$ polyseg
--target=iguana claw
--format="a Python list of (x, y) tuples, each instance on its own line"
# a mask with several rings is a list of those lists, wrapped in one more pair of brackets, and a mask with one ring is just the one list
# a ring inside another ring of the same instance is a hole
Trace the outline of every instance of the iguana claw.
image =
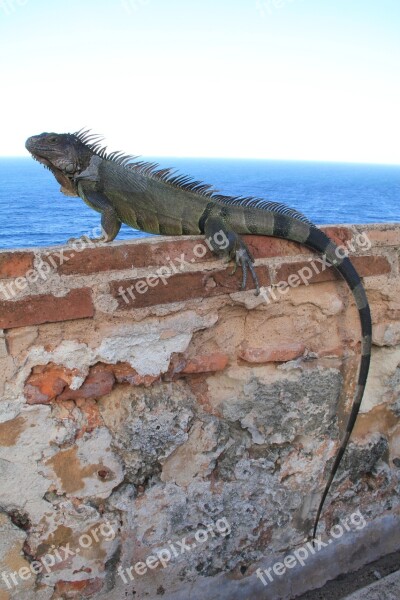
[(255, 295), (259, 296), (260, 292), (260, 288), (258, 278), (253, 265), (254, 261), (253, 257), (247, 248), (244, 245), (235, 251), (235, 265), (232, 274), (236, 272), (238, 266), (240, 265), (242, 269), (243, 274), (241, 288), (243, 291), (246, 287), (247, 281), (247, 273), (249, 269), (253, 279), (256, 289)]

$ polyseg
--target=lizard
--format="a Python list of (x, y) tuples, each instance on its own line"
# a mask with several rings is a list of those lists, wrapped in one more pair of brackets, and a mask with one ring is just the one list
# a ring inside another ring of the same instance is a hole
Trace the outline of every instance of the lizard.
[[(347, 425), (334, 459), (315, 517), (312, 537), (314, 541), (324, 504), (346, 448), (357, 418), (365, 387), (370, 363), (372, 338), (371, 314), (364, 286), (350, 259), (337, 251), (338, 247), (328, 236), (301, 213), (283, 204), (259, 198), (221, 195), (211, 186), (175, 172), (171, 169), (161, 169), (157, 163), (146, 162), (121, 152), (109, 152), (102, 144), (102, 137), (87, 130), (80, 130), (74, 133), (44, 133), (28, 138), (25, 145), (32, 157), (50, 169), (66, 195), (79, 197), (93, 209), (101, 214), (101, 223), (104, 234), (102, 241), (110, 242), (116, 238), (122, 223), (148, 233), (166, 235), (204, 235), (210, 240), (213, 252), (218, 256), (225, 255), (226, 260), (235, 260), (234, 271), (240, 266), (242, 270), (241, 290), (245, 288), (250, 271), (257, 294), (261, 293), (254, 265), (255, 260), (240, 235), (245, 234), (273, 236), (297, 242), (323, 255), (324, 260), (337, 269), (351, 290), (358, 310), (361, 327), (361, 355), (357, 384)], [(223, 250), (213, 240), (215, 235), (223, 231), (228, 242)]]

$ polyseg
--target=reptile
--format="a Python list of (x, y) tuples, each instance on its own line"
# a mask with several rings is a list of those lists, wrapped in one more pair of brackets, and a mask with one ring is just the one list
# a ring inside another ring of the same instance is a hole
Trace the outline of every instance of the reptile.
[[(246, 287), (248, 273), (250, 271), (257, 294), (261, 293), (254, 265), (254, 259), (240, 235), (245, 234), (272, 236), (297, 242), (321, 254), (328, 263), (336, 268), (351, 289), (358, 310), (361, 327), (361, 355), (357, 386), (346, 428), (336, 455), (316, 513), (312, 537), (314, 540), (324, 504), (353, 430), (362, 400), (370, 363), (372, 326), (369, 304), (361, 279), (348, 257), (337, 251), (338, 247), (326, 234), (299, 212), (283, 204), (253, 197), (221, 195), (211, 186), (175, 172), (171, 169), (161, 169), (158, 164), (137, 160), (138, 157), (118, 152), (109, 152), (102, 144), (102, 138), (85, 129), (72, 133), (44, 133), (28, 138), (25, 145), (32, 157), (50, 169), (66, 195), (79, 197), (93, 209), (101, 213), (101, 223), (104, 234), (102, 241), (110, 242), (116, 238), (122, 223), (148, 233), (168, 235), (205, 235), (211, 242), (212, 249), (215, 254), (235, 261), (234, 272), (239, 265), (242, 270), (242, 290)], [(224, 250), (214, 241), (217, 234), (223, 232), (227, 240)]]

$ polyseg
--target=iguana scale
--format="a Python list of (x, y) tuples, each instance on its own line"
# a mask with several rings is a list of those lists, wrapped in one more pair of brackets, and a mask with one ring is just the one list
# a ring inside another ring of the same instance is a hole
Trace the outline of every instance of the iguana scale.
[[(149, 233), (168, 235), (204, 235), (212, 241), (216, 233), (223, 231), (230, 242), (224, 252), (243, 268), (242, 289), (246, 286), (247, 270), (251, 273), (258, 294), (259, 286), (256, 273), (253, 266), (254, 260), (240, 235), (247, 234), (272, 236), (294, 241), (322, 254), (329, 263), (336, 267), (351, 289), (358, 309), (362, 332), (361, 349), (361, 360), (356, 391), (346, 430), (334, 462), (318, 508), (313, 531), (314, 537), (325, 500), (344, 453), (358, 414), (369, 370), (371, 347), (371, 319), (369, 305), (362, 282), (348, 257), (339, 257), (334, 242), (300, 213), (282, 204), (251, 197), (234, 197), (220, 195), (210, 186), (186, 176), (173, 174), (172, 169), (159, 169), (157, 164), (144, 162), (119, 152), (109, 153), (101, 144), (100, 137), (82, 130), (72, 134), (44, 133), (27, 139), (26, 147), (33, 157), (50, 169), (61, 186), (61, 191), (68, 195), (79, 196), (92, 208), (100, 213), (102, 226), (108, 243), (116, 238), (122, 223)], [(216, 254), (221, 254), (221, 248), (215, 243), (212, 248)]]

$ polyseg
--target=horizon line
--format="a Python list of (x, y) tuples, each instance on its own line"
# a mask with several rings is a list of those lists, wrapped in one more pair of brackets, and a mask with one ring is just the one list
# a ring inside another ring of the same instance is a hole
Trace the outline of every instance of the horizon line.
[[(400, 163), (384, 162), (378, 162), (354, 160), (323, 159), (303, 158), (282, 158), (260, 157), (221, 156), (214, 156), (194, 155), (190, 156), (174, 155), (165, 155), (161, 154), (147, 155), (143, 154), (141, 155), (137, 155), (134, 160), (142, 159), (146, 160), (157, 159), (204, 159), (208, 160), (257, 161), (286, 162), (297, 162), (329, 164), (337, 164), (381, 166), (387, 166), (400, 167)], [(0, 159), (27, 159), (32, 158), (31, 156), (26, 154), (10, 155), (4, 155), (0, 154)]]

